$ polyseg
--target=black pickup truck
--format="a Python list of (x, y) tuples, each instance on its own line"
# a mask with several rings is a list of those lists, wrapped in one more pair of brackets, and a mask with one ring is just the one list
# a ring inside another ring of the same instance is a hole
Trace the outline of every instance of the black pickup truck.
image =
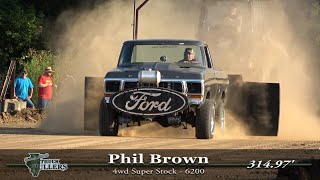
[(208, 47), (205, 42), (193, 40), (133, 40), (124, 42), (119, 58), (117, 67), (106, 74), (104, 78), (85, 77), (85, 115), (84, 128), (91, 131), (98, 128), (101, 136), (114, 136), (118, 134), (119, 125), (125, 124), (129, 125), (135, 124), (140, 125), (140, 121), (155, 121), (165, 127), (172, 126), (195, 127), (195, 136), (199, 139), (211, 139), (214, 135), (215, 131), (218, 127), (221, 132), (225, 132), (225, 106), (251, 128), (252, 132), (260, 132), (259, 135), (276, 135), (278, 130), (279, 102), (279, 85), (263, 83), (244, 83), (239, 75), (228, 75), (215, 67)]

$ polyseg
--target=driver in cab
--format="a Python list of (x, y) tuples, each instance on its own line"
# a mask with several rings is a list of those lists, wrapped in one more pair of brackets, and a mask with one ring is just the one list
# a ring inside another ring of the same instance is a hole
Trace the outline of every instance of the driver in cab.
[(179, 61), (179, 63), (189, 63), (187, 62), (192, 63), (199, 63), (195, 58), (195, 54), (193, 49), (191, 48), (186, 48), (184, 52), (184, 59)]

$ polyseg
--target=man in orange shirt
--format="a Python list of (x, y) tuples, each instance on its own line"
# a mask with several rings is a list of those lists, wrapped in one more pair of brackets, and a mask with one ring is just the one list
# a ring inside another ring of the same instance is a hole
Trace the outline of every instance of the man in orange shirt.
[[(38, 88), (39, 86), (38, 93), (38, 107), (41, 108), (47, 108), (52, 98), (52, 87), (53, 85), (51, 77), (52, 76), (52, 72), (54, 72), (51, 67), (47, 67), (46, 66), (45, 71), (38, 79)], [(57, 87), (56, 85), (53, 86)]]

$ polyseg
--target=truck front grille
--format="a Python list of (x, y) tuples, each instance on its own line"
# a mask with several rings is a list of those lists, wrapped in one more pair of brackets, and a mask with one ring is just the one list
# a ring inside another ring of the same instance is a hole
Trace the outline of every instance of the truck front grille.
[[(182, 92), (182, 84), (181, 82), (175, 83), (177, 82), (160, 82), (159, 85), (159, 87), (175, 90), (179, 92)], [(124, 90), (131, 89), (129, 88), (144, 87), (152, 87), (156, 88), (157, 86), (154, 84), (140, 84), (136, 82), (125, 82), (124, 86)]]
[(131, 89), (129, 88), (134, 88), (138, 87), (138, 82), (125, 82), (124, 86), (124, 90)]
[[(183, 92), (183, 87), (182, 82), (160, 82), (158, 87), (169, 89), (171, 89), (179, 92)], [(121, 82), (119, 81), (105, 81), (105, 91), (108, 92), (119, 92), (120, 90)], [(155, 88), (157, 87), (156, 84), (140, 84), (137, 82), (124, 82), (123, 86), (124, 90), (141, 87), (151, 87)], [(195, 82), (187, 82), (187, 92), (193, 94), (191, 93), (199, 94), (201, 93), (201, 89), (202, 89), (201, 83)]]
[(181, 82), (175, 83), (177, 82), (172, 83), (174, 82), (160, 82), (159, 85), (159, 87), (167, 88), (170, 89), (175, 90), (179, 92), (182, 92), (182, 84)]

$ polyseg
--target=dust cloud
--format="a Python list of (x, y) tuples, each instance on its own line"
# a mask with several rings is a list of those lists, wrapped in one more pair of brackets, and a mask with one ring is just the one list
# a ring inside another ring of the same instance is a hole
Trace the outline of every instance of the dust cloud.
[[(60, 49), (61, 53), (55, 67), (60, 82), (57, 94), (50, 108), (48, 119), (40, 126), (47, 130), (73, 132), (79, 132), (83, 131), (84, 81), (84, 76), (99, 77), (104, 76), (106, 72), (116, 66), (123, 41), (132, 39), (132, 18), (133, 12), (132, 1), (122, 1), (114, 0), (98, 5), (92, 9), (76, 9), (68, 10), (61, 14), (53, 26), (60, 34), (50, 41), (55, 49)], [(260, 41), (259, 48), (252, 50), (254, 55), (250, 58), (256, 58), (256, 67), (263, 67), (263, 72), (257, 71), (264, 76), (259, 79), (249, 73), (247, 69), (242, 70), (246, 80), (272, 82), (279, 82), (281, 90), (280, 125), (280, 138), (294, 139), (299, 138), (320, 138), (319, 117), (315, 116), (311, 94), (315, 78), (308, 71), (310, 64), (306, 64), (309, 55), (303, 53), (306, 47), (300, 47), (294, 36), (293, 30), (289, 24), (287, 15), (280, 7), (277, 10), (272, 9), (274, 25), (268, 27), (278, 27), (268, 29)], [(200, 1), (192, 0), (152, 0), (146, 4), (140, 13), (138, 39), (161, 39), (165, 38), (184, 39), (196, 39), (197, 28), (200, 11)], [(121, 135), (163, 135), (177, 137), (177, 131), (184, 131), (179, 128), (159, 128), (155, 125), (146, 124), (140, 128), (130, 128), (126, 131), (120, 131)], [(232, 118), (232, 125), (226, 137), (238, 137), (245, 134), (246, 128)], [(181, 136), (189, 135), (194, 137), (194, 132), (187, 130)], [(216, 59), (217, 64), (232, 65)]]
[[(269, 76), (271, 80), (278, 80), (280, 83), (281, 92), (280, 90), (280, 126), (279, 137), (289, 139), (320, 139), (320, 125), (319, 116), (316, 115), (316, 109), (319, 104), (316, 102), (317, 98), (313, 92), (314, 89), (318, 89), (320, 87), (316, 83), (318, 80), (316, 74), (312, 74), (313, 65), (312, 60), (314, 55), (309, 53), (310, 52), (311, 44), (304, 43), (303, 39), (299, 38), (299, 32), (295, 29), (298, 25), (305, 30), (308, 28), (303, 19), (288, 20), (288, 16), (297, 17), (303, 17), (303, 13), (299, 7), (302, 1), (292, 1), (295, 2), (287, 6), (282, 5), (278, 17), (278, 31), (273, 32), (273, 36), (270, 41), (279, 53), (277, 54), (282, 54), (281, 59), (273, 58), (265, 59), (273, 67), (267, 70), (271, 72)], [(284, 12), (284, 8), (286, 8), (286, 13)]]
[[(280, 113), (279, 138), (290, 139), (320, 139), (320, 118), (316, 114), (317, 107), (319, 107), (319, 102), (316, 102), (317, 98), (312, 90), (319, 88), (318, 80), (316, 74), (312, 72), (314, 63), (312, 61), (314, 55), (310, 53), (311, 44), (305, 43), (305, 39), (298, 36), (307, 30), (308, 26), (303, 18), (294, 18), (297, 17), (303, 17), (304, 13), (301, 8), (303, 1), (291, 1), (290, 4), (278, 3), (280, 2), (275, 0), (271, 10), (265, 9), (266, 13), (269, 11), (270, 18), (265, 27), (266, 31), (261, 38), (261, 42), (253, 52), (257, 54), (251, 58), (256, 58), (256, 67), (260, 67), (261, 71), (257, 72), (262, 74), (259, 80), (257, 74), (250, 76), (250, 71), (245, 78), (247, 80), (257, 80), (265, 82), (276, 82), (280, 83)], [(300, 32), (297, 32), (297, 27), (300, 27)]]

